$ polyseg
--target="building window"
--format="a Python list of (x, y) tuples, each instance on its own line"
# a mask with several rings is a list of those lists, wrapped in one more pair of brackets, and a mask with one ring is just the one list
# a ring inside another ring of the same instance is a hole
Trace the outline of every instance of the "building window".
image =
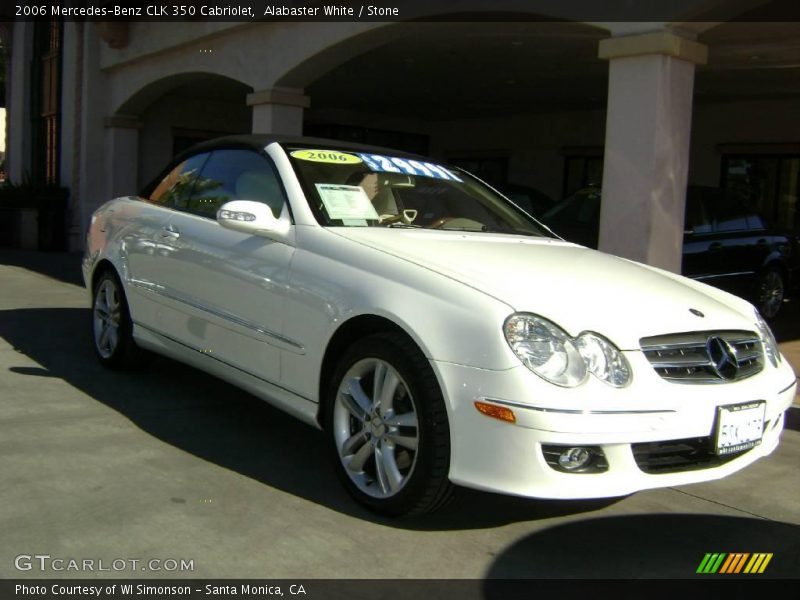
[(499, 188), (505, 188), (508, 184), (508, 164), (509, 162), (507, 157), (479, 157), (457, 156), (449, 159), (448, 162), (453, 165), (461, 168), (493, 186)]
[(589, 155), (565, 155), (564, 164), (563, 197), (565, 198), (570, 196), (582, 189), (592, 186), (600, 187), (602, 182), (603, 162), (602, 155), (600, 153)]
[(31, 96), (32, 108), (31, 114), (33, 139), (33, 151), (32, 174), (34, 180), (47, 183), (56, 183), (59, 178), (60, 157), (59, 152), (60, 130), (61, 70), (61, 55), (63, 24), (59, 22), (36, 22), (34, 26), (34, 54), (32, 64), (32, 75), (33, 87)]
[(722, 179), (721, 186), (730, 196), (742, 200), (774, 225), (800, 232), (800, 224), (798, 196), (800, 189), (800, 154), (774, 155), (762, 155), (758, 154), (744, 155), (727, 154), (722, 157)]

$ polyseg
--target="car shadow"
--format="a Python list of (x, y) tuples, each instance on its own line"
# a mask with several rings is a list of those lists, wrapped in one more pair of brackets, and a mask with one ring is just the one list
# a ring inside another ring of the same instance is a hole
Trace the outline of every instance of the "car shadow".
[(521, 539), (504, 549), (495, 559), (487, 572), (484, 593), (485, 598), (501, 598), (502, 585), (493, 585), (491, 580), (526, 578), (547, 579), (656, 579), (725, 577), (723, 575), (697, 574), (697, 570), (707, 553), (773, 553), (763, 574), (753, 575), (738, 574), (738, 578), (796, 578), (800, 570), (800, 525), (761, 519), (704, 514), (640, 514), (581, 519), (540, 530)]
[(0, 248), (0, 265), (4, 265), (20, 267), (30, 271), (36, 272), (56, 280), (78, 286), (84, 287), (83, 279), (81, 271), (81, 253), (48, 252), (25, 250), (10, 248)]
[(12, 373), (32, 377), (59, 378), (126, 417), (144, 431), (160, 440), (203, 459), (309, 501), (358, 518), (401, 528), (417, 530), (455, 530), (489, 528), (520, 521), (529, 521), (598, 510), (618, 500), (550, 502), (535, 501), (461, 489), (447, 509), (430, 515), (404, 519), (389, 519), (378, 517), (362, 508), (348, 496), (339, 482), (329, 461), (325, 436), (322, 432), (308, 426), (231, 385), (195, 369), (162, 357), (157, 357), (141, 372), (111, 372), (100, 366), (93, 353), (89, 332), (90, 310), (71, 308), (0, 310), (0, 337), (40, 366), (10, 367)]

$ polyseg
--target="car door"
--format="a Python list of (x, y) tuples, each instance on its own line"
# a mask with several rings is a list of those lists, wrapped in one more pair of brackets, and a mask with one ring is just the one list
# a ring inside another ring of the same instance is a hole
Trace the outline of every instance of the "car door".
[(232, 200), (252, 200), (268, 204), (277, 218), (290, 220), (284, 189), (270, 159), (254, 151), (245, 149), (219, 149), (212, 152), (192, 186), (192, 192), (171, 216), (166, 226), (170, 233), (173, 251), (165, 255), (160, 267), (160, 282), (164, 286), (168, 304), (159, 316), (159, 329), (184, 344), (255, 376), (276, 383), (280, 377), (280, 354), (286, 349), (298, 351), (297, 345), (282, 336), (284, 302), (293, 247), (273, 240), (224, 228), (216, 221), (216, 212), (225, 203)]
[(208, 157), (207, 152), (179, 160), (163, 178), (147, 192), (136, 214), (135, 225), (126, 229), (122, 239), (125, 249), (126, 268), (124, 273), (128, 289), (128, 300), (133, 318), (137, 324), (153, 329), (157, 327), (157, 316), (163, 305), (164, 298), (160, 291), (161, 266), (167, 257), (177, 249), (172, 235), (167, 226), (177, 204), (184, 201), (190, 194), (194, 180)]
[(688, 188), (686, 199), (681, 273), (685, 276), (697, 279), (713, 285), (714, 275), (719, 273), (723, 266), (720, 255), (717, 251), (719, 247), (718, 240), (714, 234), (712, 217), (718, 191), (713, 188), (697, 187), (693, 186)]
[(708, 282), (732, 293), (746, 297), (750, 292), (756, 273), (770, 252), (768, 240), (761, 221), (738, 199), (730, 197), (720, 197), (718, 206), (715, 212), (714, 233), (717, 270), (713, 281)]

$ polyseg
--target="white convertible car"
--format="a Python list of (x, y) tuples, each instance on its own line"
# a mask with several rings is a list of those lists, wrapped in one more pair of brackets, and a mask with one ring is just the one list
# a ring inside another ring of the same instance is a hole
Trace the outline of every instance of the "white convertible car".
[(135, 366), (146, 350), (166, 355), (220, 377), (327, 432), (338, 473), (352, 496), (372, 509), (390, 515), (434, 510), (449, 498), (453, 484), (519, 496), (546, 498), (616, 497), (644, 489), (711, 480), (731, 474), (775, 450), (796, 386), (795, 374), (779, 352), (769, 327), (748, 302), (689, 279), (562, 241), (504, 197), (465, 172), (402, 152), (315, 139), (242, 135), (201, 144), (176, 159), (142, 195), (118, 198), (101, 206), (92, 217), (82, 272), (91, 295), (94, 348), (100, 361), (110, 368)]

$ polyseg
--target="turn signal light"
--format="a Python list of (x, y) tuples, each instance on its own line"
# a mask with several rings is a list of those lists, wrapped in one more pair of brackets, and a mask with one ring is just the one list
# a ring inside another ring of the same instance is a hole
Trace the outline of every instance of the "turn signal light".
[(487, 416), (511, 423), (515, 423), (516, 419), (513, 411), (508, 408), (475, 400), (474, 404), (477, 410), (481, 413)]

